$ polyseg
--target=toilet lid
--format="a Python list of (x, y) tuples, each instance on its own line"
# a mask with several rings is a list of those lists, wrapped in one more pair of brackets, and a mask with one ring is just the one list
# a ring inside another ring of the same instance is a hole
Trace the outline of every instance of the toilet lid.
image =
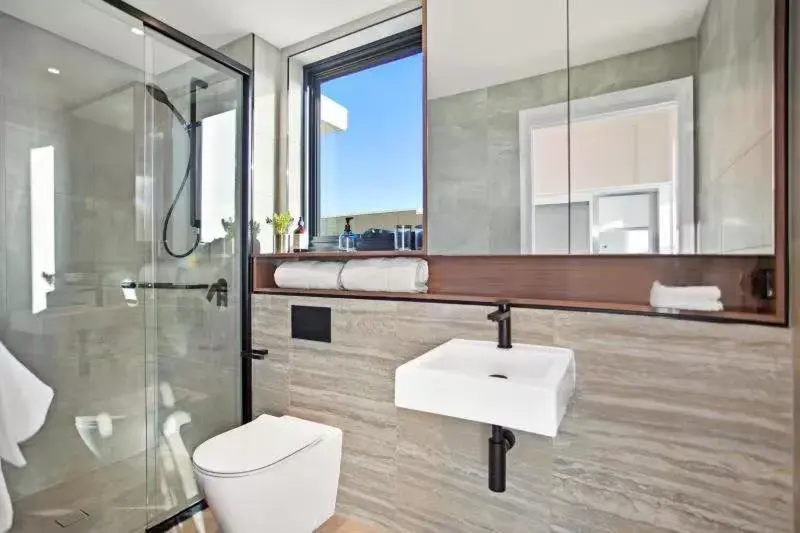
[(248, 473), (268, 467), (320, 441), (325, 433), (320, 425), (308, 422), (292, 417), (275, 417), (267, 415), (262, 415), (253, 421), (212, 438), (199, 446), (195, 451), (193, 457), (194, 464), (200, 469), (209, 473), (225, 475)]

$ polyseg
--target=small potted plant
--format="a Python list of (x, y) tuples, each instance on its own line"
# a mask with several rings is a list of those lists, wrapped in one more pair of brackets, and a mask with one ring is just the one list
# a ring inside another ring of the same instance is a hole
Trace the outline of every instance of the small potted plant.
[(281, 213), (276, 213), (271, 217), (266, 217), (266, 223), (272, 226), (275, 240), (275, 253), (286, 253), (291, 251), (291, 240), (290, 227), (295, 220), (288, 211)]

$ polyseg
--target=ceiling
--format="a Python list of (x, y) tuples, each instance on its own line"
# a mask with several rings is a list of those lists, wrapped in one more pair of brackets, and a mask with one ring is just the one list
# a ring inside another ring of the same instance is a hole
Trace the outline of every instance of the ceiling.
[(249, 33), (255, 33), (278, 48), (283, 48), (399, 3), (402, 0), (127, 0), (133, 5), (153, 16), (209, 45), (217, 47)]
[(486, 10), (486, 0), (438, 0), (428, 2), (427, 22), (428, 54), (428, 98), (437, 98), (563, 69), (567, 67), (567, 44), (569, 35), (569, 65), (584, 64), (696, 36), (709, 0), (569, 0), (569, 34), (565, 3), (551, 0), (491, 0), (492, 10)]
[[(14, 18), (0, 14), (0, 63), (4, 75), (0, 77), (2, 94), (52, 110), (72, 108), (142, 80), (142, 72), (126, 64), (31, 25), (20, 22)], [(49, 68), (58, 69), (59, 75), (48, 72)]]
[[(255, 33), (280, 49), (402, 2), (402, 0), (127, 0), (132, 5), (212, 47), (218, 47), (250, 33)], [(141, 23), (100, 0), (0, 0), (0, 11), (141, 70), (158, 73), (171, 69), (189, 59), (187, 52), (163, 42), (145, 58), (143, 38), (129, 31), (134, 27), (142, 28)]]
[[(487, 9), (487, 0), (437, 0), (428, 2), (428, 94), (431, 99), (566, 68), (567, 20), (565, 2), (550, 0), (491, 0), (491, 9)], [(398, 0), (129, 0), (132, 4), (212, 46), (219, 46), (253, 31), (279, 48), (286, 47), (402, 2)], [(709, 0), (570, 0), (570, 64), (582, 64), (695, 36)], [(146, 59), (143, 38), (131, 32), (139, 23), (100, 0), (0, 0), (0, 10), (135, 68), (157, 74), (187, 62), (191, 55), (157, 38)], [(55, 59), (56, 51), (53, 58), (37, 53), (43, 64)]]

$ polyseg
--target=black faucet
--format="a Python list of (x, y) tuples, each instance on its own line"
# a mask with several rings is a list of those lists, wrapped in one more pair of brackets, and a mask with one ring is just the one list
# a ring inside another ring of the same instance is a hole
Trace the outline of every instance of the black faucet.
[(488, 319), (498, 323), (498, 347), (504, 349), (508, 349), (512, 348), (511, 337), (511, 306), (509, 302), (505, 301), (497, 302), (498, 309), (487, 316)]

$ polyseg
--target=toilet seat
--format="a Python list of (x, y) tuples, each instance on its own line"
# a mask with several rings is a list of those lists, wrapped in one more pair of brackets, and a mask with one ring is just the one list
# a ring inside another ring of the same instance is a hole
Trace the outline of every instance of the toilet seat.
[(320, 442), (325, 435), (325, 431), (317, 424), (288, 416), (280, 417), (262, 415), (250, 423), (216, 436), (200, 445), (193, 454), (193, 462), (196, 469), (209, 477), (243, 477), (258, 473)]

